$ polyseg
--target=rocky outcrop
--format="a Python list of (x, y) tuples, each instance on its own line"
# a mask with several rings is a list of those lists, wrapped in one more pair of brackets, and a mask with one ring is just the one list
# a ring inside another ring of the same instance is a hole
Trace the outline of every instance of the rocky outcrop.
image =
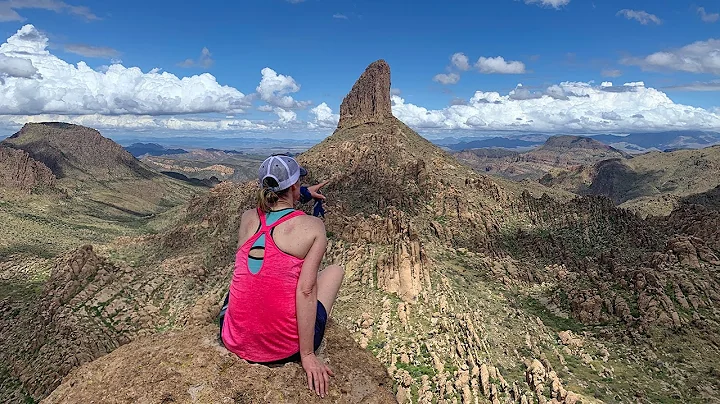
[(676, 209), (666, 218), (655, 218), (654, 221), (659, 223), (667, 229), (671, 230), (671, 233), (692, 235), (697, 239), (701, 240), (709, 247), (720, 253), (720, 186), (705, 193), (694, 195), (683, 200), (681, 206)]
[(336, 375), (330, 382), (330, 389), (326, 398), (321, 399), (308, 389), (305, 372), (297, 362), (278, 367), (251, 365), (224, 349), (217, 340), (218, 327), (211, 326), (161, 334), (139, 340), (123, 347), (72, 372), (63, 382), (43, 403), (90, 403), (94, 402), (113, 403), (141, 402), (145, 403), (190, 402), (217, 403), (343, 403), (390, 404), (395, 402), (391, 380), (385, 368), (368, 352), (360, 348), (346, 331), (331, 322), (328, 327), (325, 342), (319, 357), (327, 362)]
[(92, 246), (87, 245), (56, 259), (54, 266), (41, 294), (26, 304), (8, 299), (0, 301), (0, 336), (4, 342), (0, 357), (0, 362), (9, 364), (11, 376), (20, 381), (30, 397), (39, 399), (50, 393), (71, 370), (104, 355), (133, 340), (160, 330), (192, 324), (207, 324), (219, 310), (218, 304), (227, 288), (227, 272), (220, 268), (211, 273), (187, 257), (158, 262), (152, 271), (115, 264), (96, 253)]
[[(112, 322), (112, 317), (105, 314), (106, 309), (115, 311), (122, 317), (132, 316), (127, 307), (116, 307), (107, 291), (97, 292), (109, 283), (122, 276), (125, 272), (96, 255), (89, 245), (58, 259), (43, 292), (38, 300), (23, 307), (10, 300), (0, 302), (3, 319), (0, 323), (0, 334), (5, 342), (1, 355), (2, 362), (10, 364), (11, 374), (21, 382), (30, 396), (37, 398), (44, 397), (58, 385), (64, 375), (74, 368), (110, 352), (129, 339), (114, 328), (105, 325)], [(125, 327), (138, 325), (117, 321)]]
[(18, 189), (26, 192), (30, 192), (37, 187), (52, 187), (55, 183), (56, 179), (51, 170), (42, 163), (33, 159), (26, 151), (0, 146), (0, 187), (4, 187)]
[(351, 91), (344, 99), (340, 108), (340, 117), (338, 128), (349, 128), (364, 124), (373, 123), (381, 124), (387, 121), (392, 116), (390, 94), (390, 66), (383, 60), (378, 60), (367, 67), (367, 68), (354, 85)]

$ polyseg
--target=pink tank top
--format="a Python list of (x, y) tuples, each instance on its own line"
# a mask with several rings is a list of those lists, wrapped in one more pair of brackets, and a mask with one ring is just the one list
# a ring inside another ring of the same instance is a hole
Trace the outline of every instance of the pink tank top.
[[(271, 230), (278, 225), (298, 216), (305, 215), (303, 211), (295, 211), (279, 219), (270, 226), (266, 225), (265, 214), (258, 210), (261, 225), (260, 230), (240, 247), (236, 254), (234, 274), (230, 286), (230, 296), (222, 330), (222, 339), (227, 349), (244, 359), (255, 362), (271, 362), (287, 358), (299, 352), (299, 342), (296, 313), (296, 289), (304, 260), (290, 255), (280, 250), (275, 244), (271, 236)], [(255, 242), (263, 235), (265, 236), (265, 249), (262, 265), (256, 275), (251, 272), (248, 263), (249, 252)]]

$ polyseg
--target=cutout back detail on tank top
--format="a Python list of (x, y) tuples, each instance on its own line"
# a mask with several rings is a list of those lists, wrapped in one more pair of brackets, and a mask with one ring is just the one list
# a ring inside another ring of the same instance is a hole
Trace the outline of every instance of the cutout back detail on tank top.
[[(264, 259), (266, 240), (266, 234), (261, 234), (254, 242), (249, 251), (247, 258), (248, 269), (253, 275), (257, 275), (261, 270)], [(276, 211), (272, 211), (265, 213), (265, 226), (272, 226), (281, 219), (294, 212), (294, 208), (287, 208)], [(263, 224), (262, 218), (259, 217), (260, 223), (254, 235), (261, 231)], [(270, 228), (270, 237), (272, 238), (274, 227)]]

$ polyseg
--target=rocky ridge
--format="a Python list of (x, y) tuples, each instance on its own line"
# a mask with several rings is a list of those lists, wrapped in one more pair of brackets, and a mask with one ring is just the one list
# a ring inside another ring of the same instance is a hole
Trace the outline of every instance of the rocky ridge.
[(0, 187), (4, 187), (18, 189), (25, 192), (30, 192), (37, 187), (51, 187), (55, 184), (56, 178), (50, 169), (42, 163), (33, 159), (27, 152), (6, 147), (0, 147)]
[(591, 138), (579, 136), (558, 135), (548, 138), (543, 145), (527, 152), (510, 152), (500, 149), (472, 149), (454, 153), (455, 157), (480, 173), (518, 180), (528, 180), (537, 181), (547, 176), (552, 176), (565, 171), (576, 171), (583, 167), (608, 159), (626, 159), (631, 157), (623, 152)]
[(96, 130), (77, 125), (54, 122), (25, 124), (21, 130), (0, 143), (1, 146), (24, 150), (34, 159), (42, 163), (50, 169), (57, 178), (91, 179), (96, 181), (132, 178), (149, 178), (156, 174), (145, 167), (127, 151), (111, 140), (104, 137)]
[(611, 198), (618, 206), (638, 212), (643, 215), (666, 216), (679, 206), (682, 198), (708, 191), (720, 185), (720, 146), (714, 146), (703, 149), (691, 150), (681, 150), (669, 152), (652, 152), (635, 156), (631, 159), (608, 159), (593, 164), (572, 168), (545, 176), (539, 181), (544, 185), (561, 188), (582, 195), (602, 195)]
[(392, 382), (383, 366), (368, 352), (359, 348), (349, 333), (331, 322), (328, 326), (324, 345), (320, 350), (319, 357), (331, 366), (336, 373), (326, 397), (322, 400), (307, 388), (305, 373), (299, 364), (292, 363), (279, 367), (250, 365), (222, 347), (217, 338), (218, 326), (192, 327), (180, 332), (172, 332), (140, 339), (72, 372), (61, 385), (43, 403), (91, 402), (101, 399), (105, 403), (141, 402), (146, 403), (176, 402), (239, 403), (343, 403), (388, 404), (396, 402), (392, 393)]

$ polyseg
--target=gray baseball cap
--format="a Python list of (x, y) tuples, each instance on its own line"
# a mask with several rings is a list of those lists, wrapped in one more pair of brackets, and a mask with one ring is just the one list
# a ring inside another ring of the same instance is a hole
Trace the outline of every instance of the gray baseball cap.
[(259, 169), (259, 183), (262, 185), (266, 178), (273, 178), (279, 185), (275, 187), (270, 187), (271, 191), (278, 192), (287, 189), (298, 181), (300, 177), (307, 175), (307, 171), (298, 164), (296, 160), (289, 156), (285, 155), (274, 155), (267, 158), (261, 165)]

